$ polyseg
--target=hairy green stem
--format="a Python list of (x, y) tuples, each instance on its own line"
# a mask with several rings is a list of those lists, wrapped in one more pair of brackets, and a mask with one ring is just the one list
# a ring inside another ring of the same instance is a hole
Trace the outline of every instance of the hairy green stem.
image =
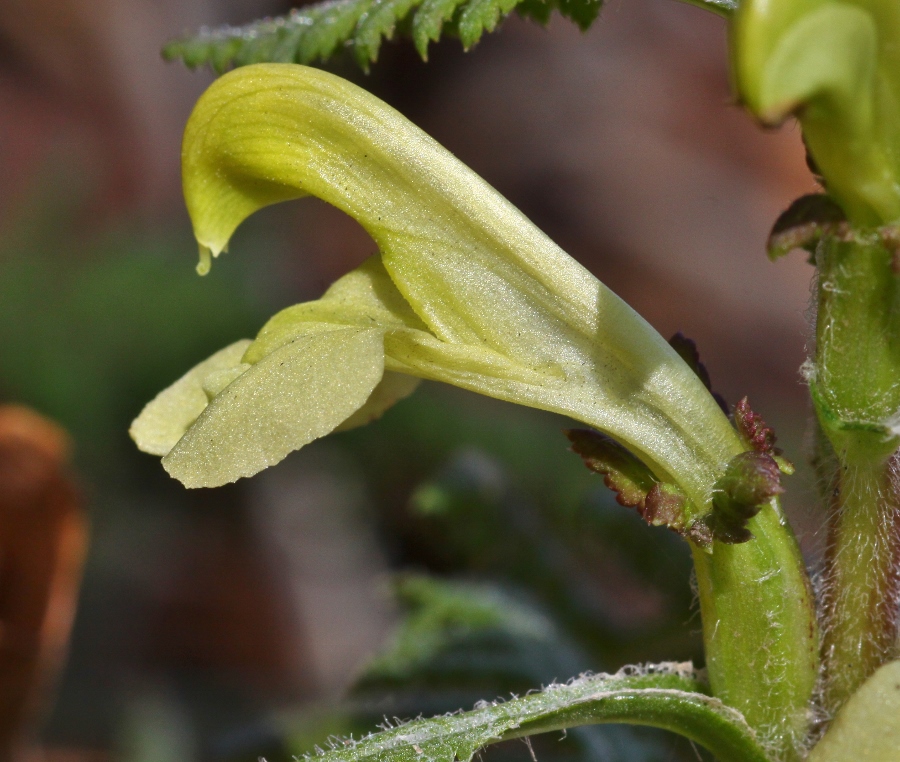
[(776, 500), (748, 525), (756, 539), (735, 546), (716, 543), (712, 556), (694, 548), (694, 555), (709, 677), (713, 694), (731, 706), (739, 709), (761, 738), (782, 761), (801, 759), (810, 724), (809, 708), (818, 673), (818, 635), (809, 580), (795, 538), (783, 518)]
[(823, 656), (826, 672), (822, 703), (827, 715), (831, 717), (868, 676), (895, 654), (898, 631), (897, 600), (900, 593), (898, 515), (898, 499), (896, 479), (897, 413), (900, 407), (900, 293), (894, 266), (894, 255), (873, 235), (853, 241), (825, 240), (816, 255), (819, 272), (816, 361), (810, 381), (818, 421), (832, 448), (833, 473), (825, 481), (831, 509), (823, 582)]
[(892, 477), (893, 461), (886, 463), (842, 463), (833, 490), (833, 509), (829, 520), (826, 564), (827, 579), (824, 603), (825, 628), (823, 646), (828, 678), (824, 700), (825, 707), (831, 712), (840, 707), (873, 672), (895, 654), (897, 634), (898, 562), (898, 513), (896, 495)]

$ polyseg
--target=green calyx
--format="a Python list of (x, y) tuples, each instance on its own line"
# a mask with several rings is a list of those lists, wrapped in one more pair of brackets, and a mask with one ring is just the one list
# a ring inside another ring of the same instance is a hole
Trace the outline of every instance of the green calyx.
[(739, 93), (747, 107), (765, 123), (776, 124), (795, 114), (801, 122), (806, 143), (831, 195), (840, 203), (853, 225), (871, 227), (900, 220), (900, 20), (900, 6), (893, 0), (744, 0), (735, 15), (732, 29), (733, 69)]
[(779, 464), (768, 452), (745, 451), (732, 458), (715, 484), (711, 510), (699, 516), (691, 511), (684, 495), (677, 486), (658, 481), (644, 464), (621, 445), (610, 438), (593, 431), (575, 429), (566, 432), (574, 450), (583, 460), (589, 469), (603, 476), (606, 486), (614, 492), (619, 503), (636, 509), (639, 515), (651, 526), (665, 526), (711, 553), (714, 540), (732, 545), (747, 542), (754, 537), (746, 526), (772, 498), (782, 493)]

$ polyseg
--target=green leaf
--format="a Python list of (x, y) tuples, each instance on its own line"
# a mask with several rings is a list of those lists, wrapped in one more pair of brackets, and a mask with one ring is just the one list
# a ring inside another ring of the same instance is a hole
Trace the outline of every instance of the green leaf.
[(427, 49), (429, 42), (437, 42), (440, 38), (444, 24), (450, 21), (459, 7), (465, 4), (468, 0), (424, 0), (419, 10), (414, 16), (412, 24), (412, 35), (415, 46), (423, 60), (427, 60)]
[[(579, 674), (596, 662), (571, 640), (545, 608), (520, 590), (489, 583), (440, 579), (416, 575), (404, 575), (396, 581), (396, 592), (405, 614), (387, 649), (369, 664), (344, 705), (357, 722), (342, 735), (366, 730), (385, 716), (402, 717), (424, 713), (433, 715), (471, 705), (482, 698), (530, 692), (534, 686), (555, 683), (560, 675)], [(591, 725), (573, 729), (562, 738), (555, 735), (534, 739), (534, 754), (543, 762), (647, 762), (664, 758), (694, 760), (687, 743), (679, 744), (688, 753), (677, 755), (678, 743), (666, 733), (624, 725)], [(517, 745), (489, 756), (494, 759), (521, 759)], [(308, 752), (314, 745), (299, 738), (291, 746), (295, 752)], [(319, 741), (329, 734), (325, 732), (311, 740)]]
[(376, 0), (365, 14), (359, 19), (354, 38), (354, 52), (358, 63), (366, 70), (370, 62), (376, 62), (382, 38), (392, 40), (397, 23), (404, 18), (415, 8), (421, 4), (422, 0)]
[(558, 0), (558, 6), (561, 14), (573, 21), (583, 30), (587, 30), (597, 18), (602, 7), (603, 0)]
[(470, 0), (463, 6), (458, 25), (458, 32), (464, 48), (468, 50), (478, 42), (485, 31), (492, 32), (500, 21), (518, 4), (519, 0)]
[(498, 741), (597, 723), (622, 722), (659, 727), (679, 733), (704, 746), (722, 759), (731, 762), (772, 762), (739, 714), (703, 692), (703, 685), (696, 679), (688, 665), (665, 664), (640, 668), (628, 668), (613, 675), (604, 674), (583, 677), (565, 685), (552, 685), (539, 692), (503, 703), (490, 703), (467, 712), (411, 722), (356, 740), (346, 740), (335, 743), (333, 749), (315, 758), (327, 762), (469, 762), (479, 749)]
[(306, 7), (292, 14), (298, 25), (303, 25), (304, 31), (299, 38), (299, 43), (293, 58), (295, 63), (308, 63), (318, 60), (326, 60), (351, 37), (359, 20), (372, 5), (372, 0), (335, 0)]
[(542, 25), (547, 24), (551, 16), (553, 11), (557, 6), (556, 0), (523, 0), (517, 7), (517, 12), (524, 18), (532, 19)]
[(721, 16), (728, 18), (740, 7), (740, 0), (681, 0), (682, 2), (699, 7)]
[(596, 18), (602, 5), (602, 0), (423, 0), (329, 0), (293, 10), (285, 16), (257, 21), (240, 27), (229, 26), (211, 30), (205, 28), (196, 34), (171, 41), (163, 48), (163, 56), (169, 60), (180, 59), (191, 68), (207, 64), (220, 73), (229, 68), (264, 62), (287, 63), (309, 63), (327, 60), (343, 44), (351, 44), (356, 61), (365, 69), (376, 60), (383, 39), (391, 39), (401, 22), (410, 29), (417, 51), (426, 60), (428, 43), (439, 40), (445, 24), (458, 15), (458, 22), (454, 27), (467, 50), (487, 31), (493, 31), (501, 19), (522, 4), (522, 14), (541, 23), (547, 22), (553, 9), (558, 6), (561, 13), (586, 30)]
[[(169, 42), (162, 50), (166, 60), (180, 59), (191, 68), (207, 64), (219, 74), (230, 68), (257, 63), (311, 63), (326, 60), (345, 44), (353, 47), (355, 59), (364, 70), (377, 59), (382, 39), (392, 39), (399, 25), (409, 30), (417, 51), (426, 61), (429, 42), (438, 42), (447, 23), (457, 19), (449, 31), (457, 33), (467, 50), (479, 41), (485, 31), (493, 31), (501, 20), (514, 11), (545, 26), (555, 9), (585, 31), (595, 22), (603, 6), (603, 0), (373, 0), (328, 0), (293, 10), (286, 16), (256, 21), (239, 27), (227, 26), (211, 30), (207, 29)], [(723, 16), (729, 16), (737, 7), (737, 0), (682, 0)]]
[(849, 760), (864, 760), (868, 762), (896, 762), (900, 745), (900, 661), (893, 661), (877, 670), (840, 709), (825, 735), (812, 751), (808, 762), (845, 762)]
[[(325, 714), (305, 708), (296, 714), (284, 715), (278, 725), (283, 726), (290, 751), (299, 757), (315, 751), (323, 739), (363, 734), (386, 717), (433, 716), (471, 706), (484, 697), (530, 693), (533, 686), (554, 684), (560, 675), (576, 674), (596, 662), (571, 641), (542, 606), (521, 591), (489, 583), (453, 580), (406, 574), (395, 580), (395, 590), (404, 614), (386, 649), (367, 666), (347, 697)], [(576, 727), (562, 736), (551, 734), (531, 739), (534, 754), (542, 762), (655, 762), (659, 760), (696, 760), (696, 753), (684, 739), (674, 739), (669, 733), (619, 724)], [(522, 760), (524, 751), (518, 742), (490, 751), (491, 760)]]
[(496, 585), (443, 580), (419, 575), (404, 575), (395, 580), (395, 593), (406, 614), (387, 648), (366, 666), (358, 682), (367, 688), (403, 687), (408, 690), (413, 682), (432, 692), (447, 684), (457, 687), (462, 683), (472, 683), (473, 690), (488, 683), (493, 691), (522, 691), (541, 681), (552, 681), (559, 675), (585, 669), (590, 662), (563, 634), (548, 615), (523, 596), (514, 594)]
[[(163, 56), (169, 60), (180, 59), (191, 68), (207, 64), (220, 73), (229, 68), (263, 62), (306, 63), (329, 58), (337, 48), (352, 38), (374, 0), (329, 0), (292, 11), (287, 16), (257, 21), (238, 28), (229, 26), (211, 30), (205, 28), (195, 35), (174, 40), (164, 47)], [(385, 12), (375, 13), (378, 22), (366, 22), (361, 45), (364, 49), (376, 55), (381, 35), (393, 31), (393, 22)], [(380, 23), (381, 33), (373, 40), (376, 23)]]

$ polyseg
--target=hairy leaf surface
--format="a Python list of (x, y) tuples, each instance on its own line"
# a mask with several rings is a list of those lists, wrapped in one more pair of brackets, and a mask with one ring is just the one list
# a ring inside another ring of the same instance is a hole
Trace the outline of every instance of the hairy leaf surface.
[(733, 762), (770, 762), (768, 757), (739, 713), (702, 692), (704, 688), (688, 665), (665, 664), (643, 668), (628, 668), (613, 675), (605, 674), (586, 676), (565, 685), (552, 685), (541, 691), (503, 703), (484, 704), (471, 711), (402, 724), (359, 740), (344, 740), (317, 758), (325, 762), (468, 762), (479, 749), (494, 742), (595, 723), (623, 722), (664, 728), (681, 734), (706, 747), (721, 759)]

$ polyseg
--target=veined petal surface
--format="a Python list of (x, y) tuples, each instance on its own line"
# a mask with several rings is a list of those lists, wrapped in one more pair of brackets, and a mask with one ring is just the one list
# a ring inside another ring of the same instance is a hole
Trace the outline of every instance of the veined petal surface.
[[(393, 321), (384, 338), (388, 368), (452, 383), (515, 402), (565, 413), (611, 434), (634, 450), (664, 479), (678, 482), (697, 506), (705, 506), (715, 479), (725, 463), (742, 449), (733, 429), (699, 380), (671, 348), (643, 319), (558, 247), (484, 181), (396, 111), (358, 87), (322, 71), (294, 65), (267, 64), (240, 68), (216, 81), (198, 103), (186, 130), (183, 155), (185, 196), (199, 243), (218, 255), (235, 229), (251, 212), (274, 202), (312, 194), (338, 207), (359, 221), (378, 245), (385, 274), (369, 289), (386, 313), (362, 315), (356, 302), (342, 308), (329, 298), (280, 315), (282, 338), (291, 334), (293, 321), (310, 322), (303, 311), (340, 313), (356, 326), (366, 317), (383, 329)], [(249, 363), (265, 352), (266, 330), (245, 358)]]

